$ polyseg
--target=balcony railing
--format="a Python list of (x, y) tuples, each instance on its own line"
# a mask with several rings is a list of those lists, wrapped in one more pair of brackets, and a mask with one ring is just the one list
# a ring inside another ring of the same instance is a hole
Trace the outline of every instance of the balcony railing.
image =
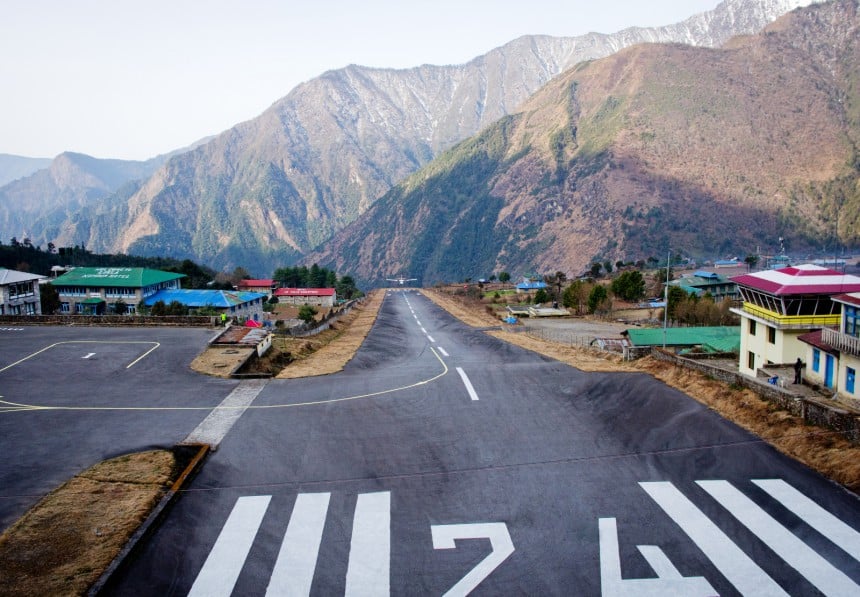
[(856, 356), (860, 356), (860, 338), (843, 333), (836, 329), (828, 328), (822, 328), (822, 341), (826, 344), (840, 351)]
[(744, 301), (741, 309), (734, 308), (730, 310), (739, 315), (746, 313), (753, 316), (758, 319), (771, 324), (780, 329), (814, 329), (838, 326), (840, 322), (841, 314), (796, 315), (790, 316), (782, 315)]

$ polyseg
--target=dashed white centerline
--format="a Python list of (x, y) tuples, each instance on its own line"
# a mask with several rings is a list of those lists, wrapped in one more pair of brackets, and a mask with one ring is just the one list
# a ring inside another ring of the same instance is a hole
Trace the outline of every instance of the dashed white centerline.
[(474, 401), (478, 401), (479, 398), (474, 389), (468, 377), (462, 368), (458, 367), (457, 366), (456, 370), (460, 376), (465, 386), (470, 397)]
[(442, 347), (438, 347), (437, 345), (437, 348), (441, 354), (445, 357), (450, 357), (450, 356)]
[(426, 329), (424, 327), (420, 327), (421, 331), (426, 335), (428, 333)]
[(433, 337), (428, 334), (426, 336), (428, 340), (432, 343), (435, 343), (435, 341)]

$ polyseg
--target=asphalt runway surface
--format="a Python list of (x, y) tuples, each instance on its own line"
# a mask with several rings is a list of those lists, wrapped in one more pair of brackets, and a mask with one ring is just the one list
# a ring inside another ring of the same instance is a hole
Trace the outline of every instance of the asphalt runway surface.
[(318, 378), (268, 381), (161, 523), (104, 591), (116, 595), (465, 595), (860, 595), (860, 504), (857, 497), (788, 458), (691, 399), (644, 374), (587, 373), (505, 343), (466, 327), (416, 292), (390, 292), (364, 345), (342, 373)]
[(169, 448), (184, 439), (239, 382), (202, 376), (188, 369), (191, 361), (205, 346), (213, 330), (192, 328), (123, 328), (10, 326), (0, 332), (0, 530), (8, 527), (46, 494), (80, 472), (105, 459), (150, 448)]

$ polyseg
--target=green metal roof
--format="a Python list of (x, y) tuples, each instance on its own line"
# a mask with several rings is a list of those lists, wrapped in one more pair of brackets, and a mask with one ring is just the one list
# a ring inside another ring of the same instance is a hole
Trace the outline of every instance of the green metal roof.
[[(665, 342), (667, 346), (695, 346), (699, 345), (720, 352), (729, 352), (739, 350), (740, 342), (740, 326), (717, 326), (713, 327), (666, 328)], [(626, 330), (631, 343), (635, 346), (662, 346), (664, 341), (664, 328), (632, 328)]]
[(96, 297), (90, 297), (80, 301), (83, 304), (98, 304), (105, 303), (104, 299), (103, 299)]
[(77, 267), (54, 280), (50, 283), (56, 286), (118, 287), (141, 288), (185, 277), (185, 275), (176, 273), (144, 268), (110, 268), (88, 267)]

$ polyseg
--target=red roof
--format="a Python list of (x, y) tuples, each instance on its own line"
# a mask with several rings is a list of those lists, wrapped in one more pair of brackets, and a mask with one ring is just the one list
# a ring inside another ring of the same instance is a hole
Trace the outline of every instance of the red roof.
[(849, 293), (847, 294), (841, 294), (830, 298), (834, 301), (844, 303), (856, 306), (860, 306), (860, 293)]
[(274, 286), (274, 280), (268, 279), (243, 279), (238, 283), (238, 287), (243, 288), (243, 287), (248, 288), (266, 287), (270, 288)]
[(275, 292), (275, 296), (290, 296), (294, 297), (313, 296), (334, 296), (336, 290), (332, 288), (278, 288)]
[(830, 269), (810, 264), (773, 270), (769, 270), (737, 276), (730, 278), (734, 283), (775, 295), (807, 295), (811, 294), (834, 295), (843, 293), (860, 292), (860, 277)]

